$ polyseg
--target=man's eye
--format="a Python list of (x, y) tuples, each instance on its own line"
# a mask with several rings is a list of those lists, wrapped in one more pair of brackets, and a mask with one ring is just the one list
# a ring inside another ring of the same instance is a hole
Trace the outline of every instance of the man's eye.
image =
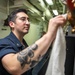
[(25, 21), (25, 19), (23, 18), (20, 19), (23, 21)]
[(25, 21), (28, 20), (29, 22), (29, 18), (20, 18), (21, 21)]

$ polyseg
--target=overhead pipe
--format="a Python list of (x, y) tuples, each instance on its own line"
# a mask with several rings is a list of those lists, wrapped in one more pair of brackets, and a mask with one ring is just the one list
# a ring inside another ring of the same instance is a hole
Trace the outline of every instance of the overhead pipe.
[(24, 5), (28, 7), (29, 9), (33, 11), (39, 16), (41, 16), (41, 13), (33, 6), (26, 0), (22, 0)]
[(63, 9), (63, 15), (66, 11), (66, 6), (63, 2), (66, 0), (59, 0), (59, 3), (62, 5)]

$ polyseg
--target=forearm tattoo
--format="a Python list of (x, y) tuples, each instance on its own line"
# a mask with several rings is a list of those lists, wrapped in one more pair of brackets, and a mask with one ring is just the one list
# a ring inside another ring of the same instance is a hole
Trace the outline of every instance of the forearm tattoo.
[(24, 50), (20, 52), (19, 53), (17, 57), (18, 60), (21, 64), (22, 70), (25, 66), (26, 65), (30, 65), (30, 68), (34, 67), (38, 62), (40, 60), (41, 56), (40, 54), (39, 57), (38, 56), (36, 60), (32, 60), (32, 59), (34, 56), (34, 51), (37, 50), (38, 46), (39, 45), (33, 44), (34, 45), (30, 46)]

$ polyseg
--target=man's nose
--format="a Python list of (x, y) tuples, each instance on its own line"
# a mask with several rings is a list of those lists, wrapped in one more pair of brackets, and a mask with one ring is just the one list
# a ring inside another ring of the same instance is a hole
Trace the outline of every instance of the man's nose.
[(30, 24), (31, 23), (27, 20), (26, 19), (26, 24)]

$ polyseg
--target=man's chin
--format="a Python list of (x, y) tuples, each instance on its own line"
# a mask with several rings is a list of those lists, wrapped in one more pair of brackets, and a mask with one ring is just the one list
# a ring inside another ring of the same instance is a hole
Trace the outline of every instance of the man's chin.
[(23, 34), (28, 34), (30, 32), (26, 32)]

